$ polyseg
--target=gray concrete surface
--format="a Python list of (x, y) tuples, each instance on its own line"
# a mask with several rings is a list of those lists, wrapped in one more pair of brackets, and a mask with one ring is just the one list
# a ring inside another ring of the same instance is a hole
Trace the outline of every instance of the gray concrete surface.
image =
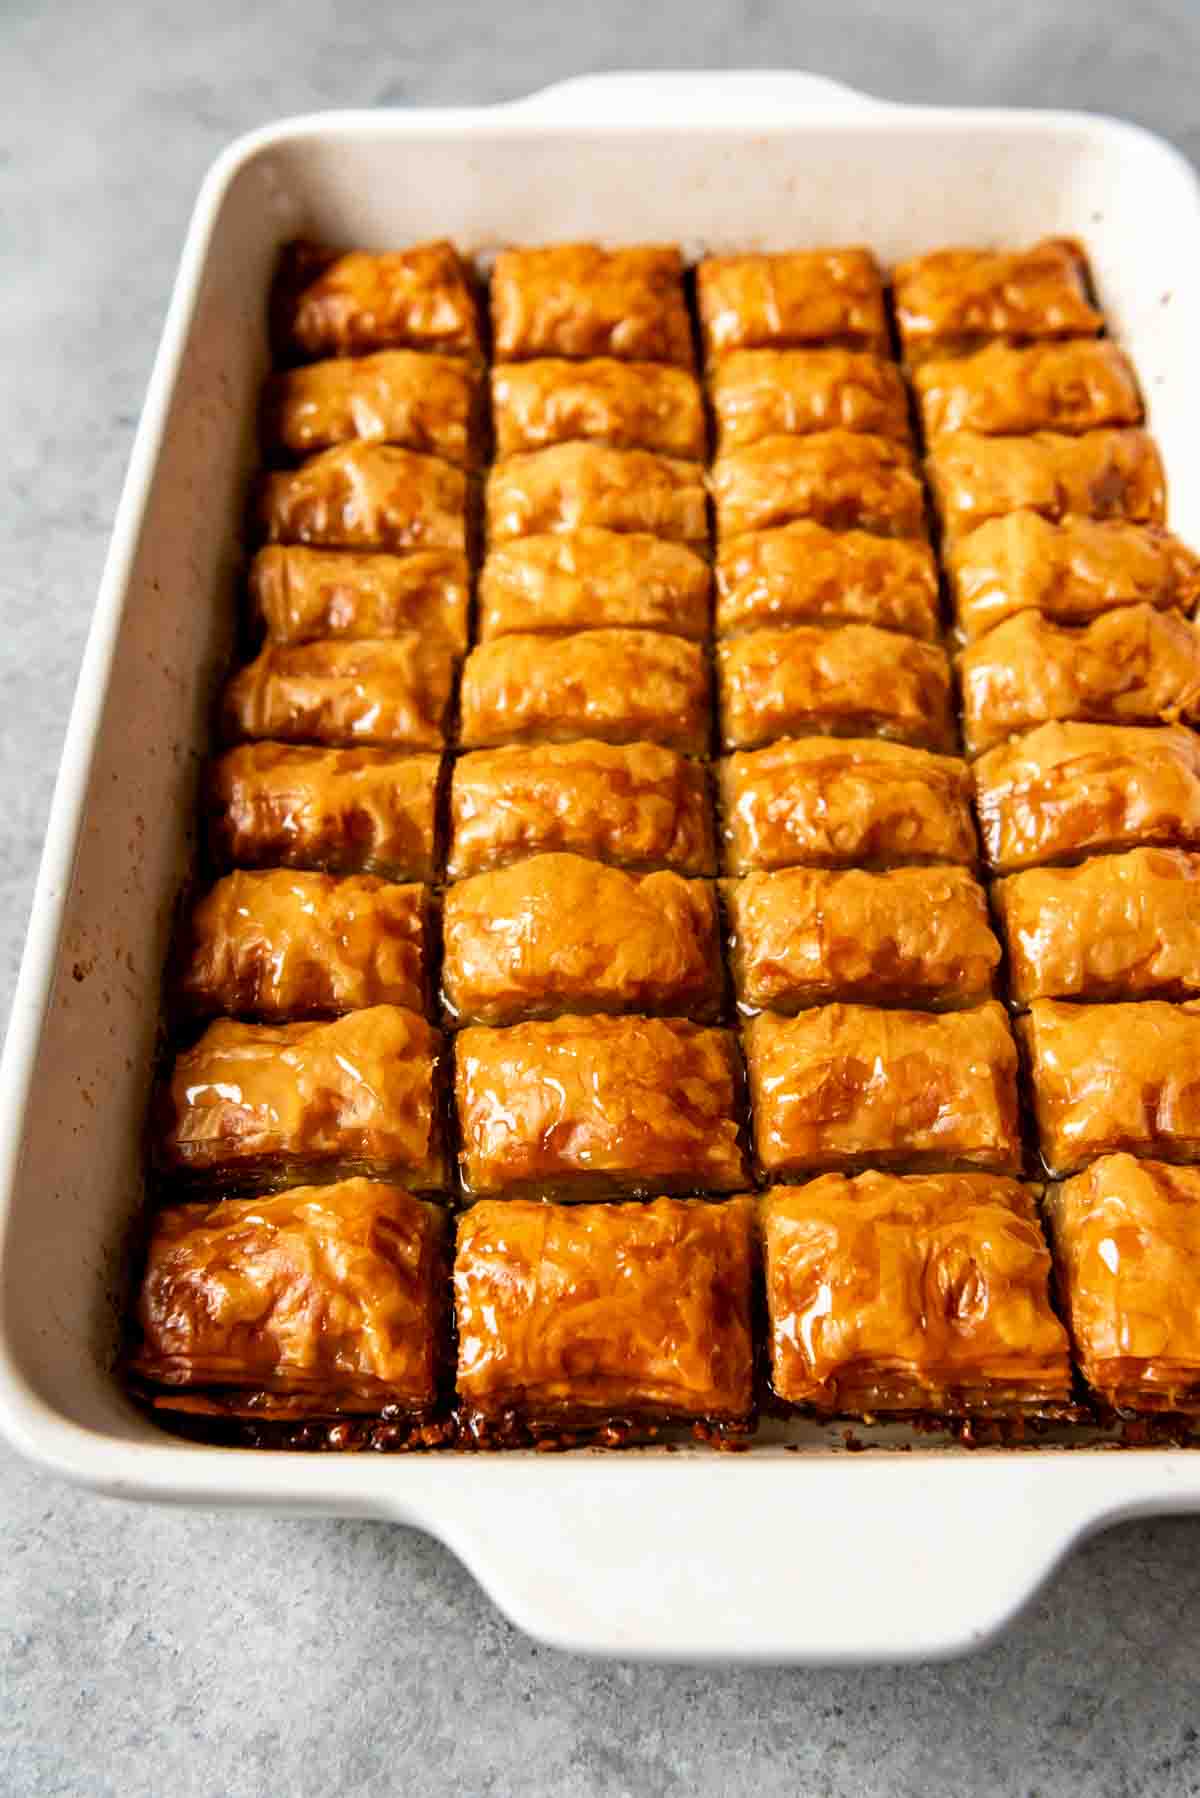
[[(0, 1449), (0, 1793), (164, 1798), (457, 1793), (591, 1798), (816, 1793), (845, 1798), (988, 1794), (1176, 1798), (1200, 1792), (1200, 1715), (1196, 1674), (1200, 1605), (1200, 1523), (1176, 1520), (1126, 1526), (1083, 1548), (1001, 1642), (972, 1660), (936, 1668), (842, 1672), (661, 1669), (587, 1663), (536, 1647), (507, 1627), (445, 1551), (398, 1527), (156, 1512), (93, 1501), (35, 1476)], [(1200, 9), (1193, 3), (1007, 0), (1005, 4), (646, 0), (593, 4), (327, 6), (311, 1), (29, 5), (3, 0), (0, 9), (0, 409), (5, 425), (0, 580), (0, 1001), (10, 996), (55, 767), (105, 543), (188, 211), (205, 165), (230, 136), (280, 114), (339, 104), (421, 104), (506, 98), (568, 73), (608, 67), (810, 66), (895, 98), (1081, 106), (1134, 116), (1200, 157)]]

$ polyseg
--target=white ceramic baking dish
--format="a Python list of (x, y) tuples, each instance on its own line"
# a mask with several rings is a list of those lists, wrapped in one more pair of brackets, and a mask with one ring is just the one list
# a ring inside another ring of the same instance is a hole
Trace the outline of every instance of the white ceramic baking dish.
[(1200, 357), (1200, 205), (1193, 173), (1167, 145), (1130, 126), (1078, 115), (900, 108), (876, 103), (806, 75), (586, 77), (506, 108), (328, 115), (284, 122), (236, 142), (209, 173), (196, 207), (131, 463), (73, 709), (4, 1059), (0, 1112), (0, 1423), (39, 1466), (113, 1496), (394, 1518), (442, 1537), (521, 1627), (560, 1646), (623, 1655), (822, 1661), (922, 1657), (959, 1651), (999, 1629), (1082, 1533), (1131, 1514), (1200, 1508), (1200, 1455), (1178, 1450), (965, 1451), (891, 1433), (902, 1445), (846, 1454), (836, 1433), (808, 1428), (739, 1456), (708, 1451), (381, 1457), (258, 1453), (188, 1445), (161, 1434), (128, 1403), (112, 1374), (123, 1236), (139, 1200), (139, 1145), (171, 906), (183, 871), (214, 677), (226, 652), (239, 517), (254, 450), (255, 393), (267, 363), (263, 300), (279, 244), (298, 232), (353, 244), (397, 244), (445, 233), (476, 252), (510, 241), (679, 239), (691, 250), (866, 241), (886, 260), (954, 241), (1020, 243), (1061, 231), (1085, 238), (1109, 320), (1137, 361), (1169, 472), (1175, 527), (1200, 541)]

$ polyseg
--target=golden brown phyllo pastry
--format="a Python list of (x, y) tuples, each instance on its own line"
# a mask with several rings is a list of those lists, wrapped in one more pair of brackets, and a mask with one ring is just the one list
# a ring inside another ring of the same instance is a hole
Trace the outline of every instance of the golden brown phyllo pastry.
[(1177, 725), (1148, 730), (1125, 726), (1051, 722), (1016, 741), (988, 750), (974, 765), (976, 799), (985, 854), (994, 871), (1007, 872), (1027, 866), (1073, 860), (1090, 853), (1149, 845), (1200, 848), (1200, 744), (1193, 733)]
[(839, 348), (801, 350), (738, 350), (722, 358), (711, 370), (708, 389), (717, 427), (717, 448), (722, 452), (744, 447), (776, 433), (799, 434), (836, 429), (866, 432), (907, 442), (909, 435), (908, 403), (898, 367), (877, 354)]
[(295, 469), (265, 475), (258, 494), (257, 524), (260, 537), (270, 542), (355, 550), (408, 551), (412, 550), (467, 550), (468, 479), (462, 470), (440, 458), (386, 444), (356, 442), (325, 450)]
[(288, 246), (273, 299), (274, 335), (283, 354), (293, 357), (356, 356), (386, 348), (399, 347), (479, 357), (481, 350), (478, 311), (468, 269), (452, 244), (442, 239), (403, 250), (378, 253), (359, 250), (344, 253), (303, 242)]
[(293, 1420), (379, 1412), (429, 1413), (436, 1399), (443, 1302), (445, 1213), (396, 1186), (356, 1178), (323, 1187), (298, 1187), (278, 1196), (173, 1205), (156, 1214), (138, 1306), (140, 1341), (130, 1369), (161, 1408)]
[(694, 549), (647, 534), (586, 527), (575, 531), (543, 533), (499, 544), (490, 551), (480, 572), (478, 634), (481, 641), (517, 633), (558, 633), (605, 627), (656, 629), (699, 641), (710, 631), (712, 573), (708, 563)]
[(1028, 434), (1039, 430), (1076, 433), (1107, 426), (1138, 425), (1142, 420), (1142, 406), (1133, 368), (1123, 351), (1109, 340), (1076, 339), (1015, 348), (996, 342), (966, 358), (927, 362), (915, 370), (913, 378), (927, 439), (963, 429), (986, 435)]
[(654, 245), (607, 250), (590, 243), (569, 243), (504, 251), (496, 258), (491, 287), (494, 353), (498, 363), (540, 357), (591, 358), (605, 356), (626, 360), (660, 362), (691, 368), (694, 359), (691, 328), (684, 299), (682, 258), (676, 246)]
[(468, 1028), (455, 1037), (456, 1099), (461, 1138), (460, 1162), (465, 1188), (477, 1196), (577, 1199), (666, 1192), (731, 1191), (747, 1185), (748, 1173), (737, 1124), (739, 1065), (732, 1033), (679, 1020), (642, 1017), (569, 1016), (500, 1029)]
[(427, 953), (428, 889), (421, 885), (398, 885), (366, 874), (338, 877), (323, 873), (271, 870), (258, 872), (234, 872), (218, 882), (193, 909), (186, 934), (179, 984), (182, 1001), (193, 1013), (208, 1016), (223, 1014), (273, 1022), (329, 1016), (382, 1004), (425, 1010), (428, 980)]
[(980, 526), (948, 550), (947, 565), (960, 631), (969, 642), (1010, 616), (1030, 609), (1063, 624), (1083, 624), (1116, 607), (1139, 603), (1191, 612), (1200, 600), (1200, 558), (1161, 527), (1116, 520), (1067, 519), (1057, 525), (1031, 511), (1018, 511)]
[(1059, 1281), (1078, 1361), (1089, 1386), (1106, 1404), (1141, 1411), (1197, 1411), (1200, 1399), (1200, 1171), (1115, 1153), (1101, 1158), (1073, 1178), (1049, 1190), (1046, 1203)]
[(386, 639), (314, 642), (267, 646), (229, 681), (223, 698), (222, 725), (226, 741), (248, 738), (338, 746), (369, 745), (399, 749), (436, 749), (442, 747), (457, 658), (454, 647), (441, 638), (408, 631)]
[(780, 1399), (822, 1412), (855, 1416), (900, 1412), (1017, 1414), (1065, 1405), (1072, 1394), (1067, 1334), (1050, 1306), (1050, 1261), (1031, 1192), (1010, 1178), (974, 1173), (904, 1177), (868, 1171), (853, 1180), (833, 1173), (800, 1187), (774, 1187), (761, 1201), (769, 1324), (771, 1384)]
[(1123, 520), (1160, 526), (1166, 519), (1166, 491), (1163, 467), (1155, 442), (1143, 429), (1100, 429), (1078, 436), (1042, 431), (1024, 437), (987, 437), (964, 430), (938, 440), (927, 460), (927, 472), (948, 545), (989, 521), (1019, 510), (1031, 510), (1054, 522), (1074, 517)]
[(707, 505), (703, 471), (697, 463), (640, 449), (615, 449), (599, 443), (570, 442), (514, 456), (492, 466), (486, 485), (486, 520), (489, 545), (549, 532), (572, 532), (591, 527), (622, 532), (647, 533), (675, 543), (706, 547), (708, 535)]
[(686, 1016), (706, 1021), (718, 1014), (722, 988), (714, 884), (663, 872), (639, 876), (570, 854), (538, 855), (511, 867), (458, 882), (445, 894), (443, 988), (448, 1011), (457, 1021), (502, 1024), (565, 1013), (633, 1011)]
[(805, 518), (834, 530), (861, 529), (892, 538), (920, 537), (924, 531), (924, 495), (910, 448), (890, 438), (838, 429), (802, 436), (777, 434), (717, 457), (709, 476), (720, 543), (743, 532), (761, 531)]
[(403, 350), (391, 350), (364, 357), (331, 359), (279, 374), (269, 379), (263, 394), (262, 429), (266, 447), (301, 456), (354, 440), (394, 444), (471, 468), (480, 461), (481, 379), (478, 366), (460, 358)]
[(993, 886), (993, 900), (1006, 939), (1011, 996), (1021, 1004), (1038, 997), (1122, 1000), (1141, 998), (1183, 998), (1200, 994), (1200, 854), (1163, 848), (1139, 848), (1122, 855), (1096, 856), (1075, 867), (1035, 869), (1008, 876)]
[(730, 957), (740, 1007), (745, 1011), (765, 1009), (790, 1012), (832, 1000), (856, 1000), (877, 1004), (952, 1009), (974, 1004), (991, 995), (1001, 950), (990, 928), (985, 892), (965, 868), (949, 866), (938, 868), (900, 868), (885, 872), (796, 868), (723, 882), (731, 933)]
[(466, 651), (470, 580), (468, 558), (458, 550), (434, 550), (395, 555), (274, 545), (259, 550), (250, 568), (249, 587), (254, 618), (272, 643), (295, 644), (324, 639), (383, 639), (411, 631), (444, 638), (459, 651)]
[(897, 318), (904, 355), (913, 365), (934, 356), (963, 356), (994, 339), (1022, 343), (1098, 335), (1104, 320), (1088, 301), (1086, 263), (1081, 246), (1072, 239), (1054, 238), (1020, 251), (997, 251), (974, 248), (947, 248), (898, 263), (893, 274)]
[(974, 1009), (939, 1014), (838, 1003), (803, 1011), (791, 1018), (762, 1012), (746, 1026), (745, 1045), (758, 1163), (768, 1176), (785, 1177), (866, 1165), (904, 1170), (978, 1168), (1017, 1173), (1022, 1165), (1016, 1081), (1017, 1053), (1002, 1005), (990, 1001)]
[(401, 1181), (421, 1191), (441, 1185), (445, 1176), (435, 1089), (442, 1038), (418, 1013), (392, 1006), (377, 1006), (326, 1022), (303, 1022), (271, 1026), (220, 1019), (178, 1057), (158, 1104), (158, 1157), (163, 1169), (221, 1182), (224, 1187), (281, 1186), (357, 1172)]
[(1017, 1025), (1028, 1054), (1042, 1157), (1053, 1176), (1071, 1173), (1095, 1157), (1115, 1151), (1187, 1161), (1200, 1160), (1200, 1003), (1173, 1005), (1158, 1001), (1124, 1004), (1082, 1005), (1037, 998)]
[(716, 562), (717, 602), (716, 627), (719, 635), (806, 622), (871, 624), (924, 639), (936, 638), (939, 631), (937, 568), (927, 542), (881, 537), (867, 531), (837, 531), (805, 519), (774, 529), (743, 533), (720, 544)]
[(900, 744), (866, 740), (832, 741), (814, 738), (779, 742), (762, 750), (732, 755), (720, 764), (726, 873), (736, 874), (795, 866), (831, 867), (882, 866), (944, 862), (973, 865), (978, 852), (970, 808), (971, 772), (962, 761)]
[(702, 260), (697, 269), (697, 300), (706, 355), (712, 360), (731, 350), (761, 348), (781, 349), (819, 344), (849, 347), (887, 355), (889, 342), (881, 275), (873, 254), (865, 248), (853, 247), (715, 256)]
[(520, 744), (462, 754), (455, 762), (451, 785), (451, 835), (446, 875), (452, 880), (498, 868), (539, 853), (565, 851), (636, 870), (670, 869), (685, 875), (711, 875), (716, 873), (713, 818), (706, 771), (698, 762), (673, 750), (648, 742), (619, 745), (589, 740), (568, 744)]
[(469, 748), (511, 743), (555, 743), (592, 739), (624, 744), (644, 740), (700, 755), (708, 748), (711, 728), (708, 663), (699, 644), (665, 633), (625, 629), (600, 629), (555, 637), (538, 634), (508, 635), (477, 646), (467, 658), (462, 681), (460, 742)]
[(513, 1414), (532, 1431), (654, 1419), (748, 1420), (752, 1407), (751, 1275), (753, 1202), (743, 1195), (720, 1203), (663, 1197), (649, 1204), (555, 1206), (532, 1201), (481, 1201), (459, 1220), (454, 1277), (458, 1340), (457, 1390), (469, 1417), (482, 1425)]
[(207, 789), (211, 841), (217, 862), (252, 867), (286, 866), (338, 873), (370, 872), (395, 880), (431, 880), (435, 867), (435, 801), (440, 759), (437, 755), (398, 755), (382, 749), (323, 749), (266, 742), (242, 744), (219, 759), (210, 772)]
[(498, 458), (570, 441), (590, 441), (616, 448), (633, 448), (702, 461), (706, 451), (706, 427), (701, 391), (695, 376), (684, 369), (651, 362), (630, 362), (605, 357), (579, 362), (553, 358), (497, 366), (491, 376), (492, 408)]

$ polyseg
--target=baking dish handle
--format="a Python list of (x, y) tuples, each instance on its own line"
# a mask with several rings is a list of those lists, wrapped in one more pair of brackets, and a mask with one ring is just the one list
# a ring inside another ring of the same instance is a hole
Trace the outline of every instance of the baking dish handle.
[(782, 122), (801, 113), (885, 110), (889, 104), (823, 75), (799, 70), (748, 70), (740, 71), (676, 71), (592, 74), (564, 80), (500, 108), (509, 116), (536, 124), (593, 125), (700, 123), (706, 125)]

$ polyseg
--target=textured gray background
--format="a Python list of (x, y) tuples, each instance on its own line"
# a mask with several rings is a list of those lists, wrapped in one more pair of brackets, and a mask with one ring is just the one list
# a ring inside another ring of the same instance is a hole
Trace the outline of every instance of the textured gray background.
[[(1116, 1530), (1080, 1551), (1003, 1641), (972, 1660), (938, 1668), (849, 1672), (684, 1670), (593, 1664), (538, 1648), (512, 1631), (438, 1545), (395, 1527), (159, 1512), (94, 1501), (37, 1477), (0, 1451), (0, 1793), (221, 1795), (518, 1794), (597, 1798), (677, 1794), (1112, 1795), (1200, 1794), (1197, 1682), (1200, 1524), (1175, 1519)], [(0, 1002), (11, 993), (57, 757), (112, 515), (189, 208), (205, 166), (230, 136), (278, 115), (326, 106), (482, 101), (511, 97), (568, 73), (615, 67), (809, 66), (897, 99), (1079, 106), (1133, 116), (1200, 158), (1200, 10), (1192, 0), (886, 4), (631, 0), (576, 7), (527, 1), (331, 7), (314, 0), (28, 6), (0, 0), (0, 410), (5, 423), (0, 579)]]

